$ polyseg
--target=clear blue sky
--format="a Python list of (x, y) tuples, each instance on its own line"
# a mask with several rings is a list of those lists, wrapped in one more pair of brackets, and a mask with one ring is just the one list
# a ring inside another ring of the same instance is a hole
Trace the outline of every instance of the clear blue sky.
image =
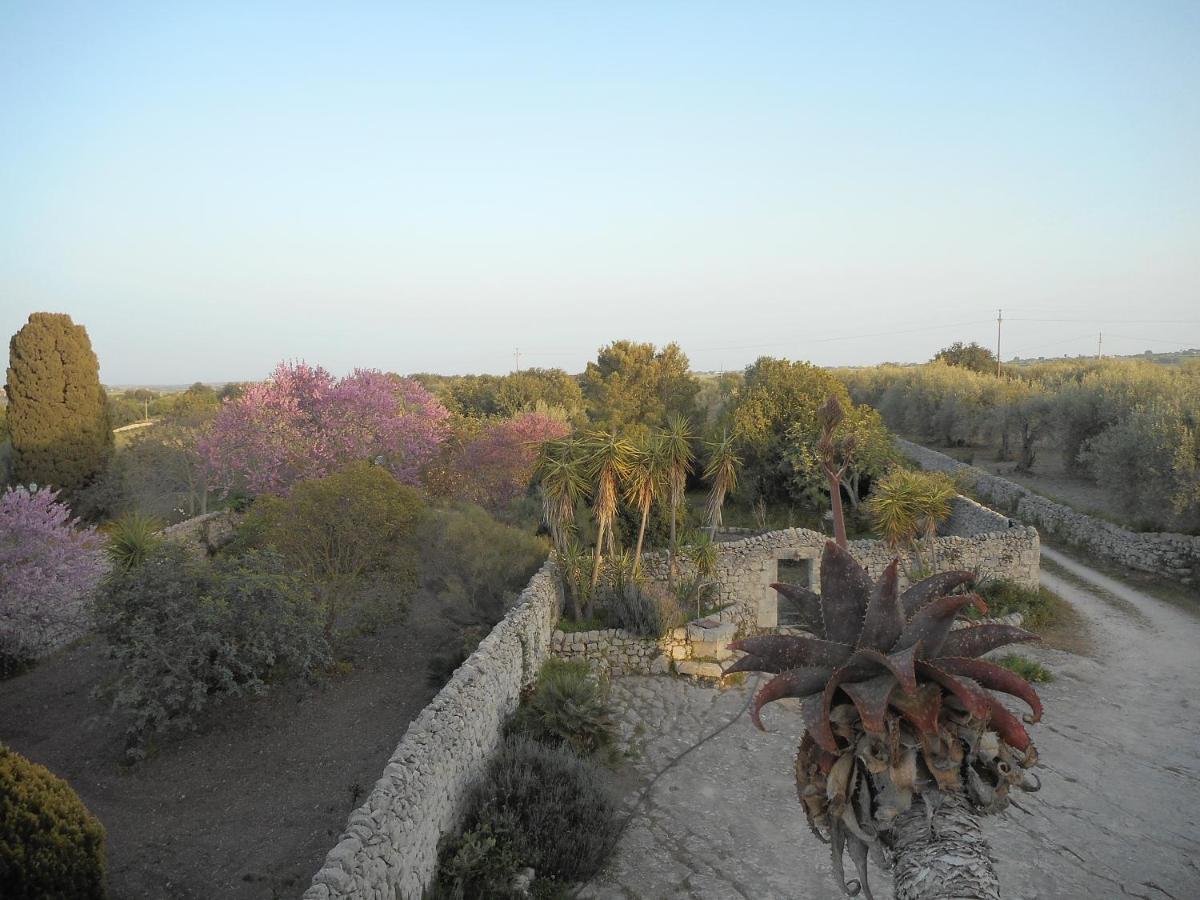
[(1200, 2), (792, 3), (65, 3), (9, 1), (0, 6), (0, 333), (12, 334), (32, 310), (66, 311), (88, 327), (109, 384), (260, 378), (281, 358), (304, 358), (340, 372), (359, 365), (402, 371), (509, 371), (518, 346), (522, 365), (557, 365), (576, 371), (609, 339), (679, 340), (698, 369), (739, 367), (763, 353), (831, 364), (924, 359), (954, 338), (994, 343), (996, 307), (1006, 308), (1004, 356), (1094, 352), (1099, 328), (1113, 353), (1200, 345)]

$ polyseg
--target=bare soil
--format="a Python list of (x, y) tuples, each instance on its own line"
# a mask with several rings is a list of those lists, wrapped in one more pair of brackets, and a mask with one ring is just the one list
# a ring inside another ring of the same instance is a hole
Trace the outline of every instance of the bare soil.
[(92, 689), (114, 675), (100, 638), (87, 639), (60, 652), (26, 673), (0, 684), (0, 740), (69, 781), (107, 830), (110, 896), (115, 900), (198, 900), (217, 897), (239, 900), (299, 896), (343, 829), (348, 814), (370, 791), (407, 726), (435, 692), (425, 683), (425, 666), (440, 636), (433, 600), (423, 594), (415, 598), (407, 620), (350, 641), (338, 656), (349, 664), (349, 672), (314, 685), (284, 684), (262, 698), (225, 702), (194, 732), (165, 738), (146, 761), (128, 767), (122, 762), (124, 724), (110, 714), (107, 704), (92, 698)]

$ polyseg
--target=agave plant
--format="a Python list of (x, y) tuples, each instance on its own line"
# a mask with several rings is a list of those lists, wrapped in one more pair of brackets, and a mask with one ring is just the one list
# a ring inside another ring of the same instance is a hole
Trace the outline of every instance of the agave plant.
[[(921, 828), (944, 797), (977, 813), (991, 813), (1006, 807), (1012, 787), (1035, 791), (1040, 785), (1029, 770), (1038, 757), (1025, 727), (990, 691), (1012, 694), (1031, 707), (1026, 722), (1038, 722), (1043, 709), (1035, 690), (1021, 677), (979, 657), (1000, 646), (1036, 639), (1036, 635), (1011, 625), (983, 623), (954, 630), (955, 617), (969, 606), (987, 612), (981, 597), (964, 591), (975, 582), (971, 572), (955, 571), (936, 574), (900, 592), (898, 561), (893, 561), (874, 584), (845, 547), (830, 541), (821, 556), (821, 595), (791, 584), (771, 585), (798, 605), (815, 636), (763, 635), (737, 641), (729, 646), (745, 654), (725, 672), (761, 671), (775, 675), (755, 696), (751, 717), (761, 729), (761, 707), (780, 698), (799, 698), (806, 729), (795, 762), (797, 789), (811, 829), (831, 845), (835, 877), (844, 891), (871, 898), (866, 865), (869, 852), (886, 868), (892, 851), (903, 838), (901, 824), (918, 813)], [(858, 881), (844, 879), (843, 852), (848, 851), (858, 873)], [(991, 870), (981, 838), (984, 869)]]

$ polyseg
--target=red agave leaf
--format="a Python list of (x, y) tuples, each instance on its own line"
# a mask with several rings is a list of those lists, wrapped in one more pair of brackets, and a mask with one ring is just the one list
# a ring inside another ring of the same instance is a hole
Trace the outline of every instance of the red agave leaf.
[(976, 599), (975, 594), (943, 596), (932, 601), (924, 606), (910, 618), (893, 649), (897, 650), (911, 646), (919, 640), (924, 644), (927, 656), (932, 657), (942, 655), (941, 648), (951, 630), (955, 617), (964, 606), (974, 603)]
[(872, 733), (881, 734), (885, 731), (885, 719), (889, 698), (898, 683), (895, 676), (888, 672), (866, 681), (841, 685), (842, 690), (849, 696), (858, 710), (865, 730)]
[(1032, 686), (1023, 678), (1007, 669), (985, 660), (952, 657), (938, 659), (933, 662), (944, 671), (951, 674), (967, 676), (985, 687), (1015, 696), (1029, 705), (1033, 713), (1029, 721), (1034, 724), (1041, 719), (1043, 712), (1042, 704), (1038, 695)]
[(769, 585), (784, 597), (796, 604), (803, 622), (809, 628), (824, 637), (825, 633), (820, 596), (808, 589), (798, 585), (777, 582)]
[(917, 671), (926, 677), (940, 684), (960, 699), (969, 713), (977, 718), (986, 719), (990, 713), (990, 709), (985, 692), (965, 681), (939, 669), (936, 664), (941, 660), (931, 662), (919, 661), (916, 665)]
[(826, 545), (822, 556), (820, 570), (822, 611), (827, 639), (844, 644), (854, 644), (860, 632), (872, 589), (871, 581), (862, 566), (850, 555), (849, 551), (829, 540)]
[(1014, 643), (1041, 640), (1037, 635), (1015, 626), (1000, 624), (983, 624), (963, 628), (953, 632), (948, 636), (937, 655), (948, 657), (964, 657), (975, 658), (999, 647)]
[(728, 645), (730, 649), (741, 651), (758, 658), (764, 664), (760, 670), (777, 673), (804, 666), (826, 666), (833, 667), (843, 664), (852, 653), (852, 647), (815, 638), (789, 635), (760, 635), (736, 641)]
[(937, 684), (923, 684), (915, 695), (907, 695), (901, 692), (893, 692), (890, 698), (890, 705), (897, 709), (923, 733), (936, 733), (940, 709), (941, 691)]
[(787, 697), (807, 697), (822, 691), (833, 674), (832, 669), (808, 667), (793, 669), (778, 675), (767, 683), (756, 695), (751, 713), (752, 720), (759, 729), (765, 730), (760, 717), (760, 709), (767, 703)]
[(869, 603), (858, 640), (857, 647), (886, 650), (892, 647), (904, 628), (904, 617), (899, 603), (898, 590), (898, 560), (893, 560), (887, 567), (882, 576), (876, 584)]
[(936, 574), (913, 585), (904, 591), (900, 598), (901, 605), (906, 617), (910, 617), (927, 603), (938, 597), (943, 596), (959, 586), (974, 584), (975, 574), (965, 571), (949, 571)]

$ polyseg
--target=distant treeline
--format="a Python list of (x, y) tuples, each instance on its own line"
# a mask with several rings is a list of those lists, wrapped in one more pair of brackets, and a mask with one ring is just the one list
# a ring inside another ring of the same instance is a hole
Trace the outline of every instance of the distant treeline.
[(1007, 367), (1001, 377), (939, 362), (918, 366), (890, 366), (836, 370), (855, 400), (877, 408), (890, 428), (918, 440), (942, 446), (985, 446), (995, 450), (997, 459), (1013, 459), (1017, 470), (1031, 471), (1055, 454), (1065, 473), (1093, 480), (1115, 498), (1122, 512), (1143, 528), (1193, 530), (1200, 528), (1200, 361), (1172, 367), (1136, 359), (1091, 359)]

